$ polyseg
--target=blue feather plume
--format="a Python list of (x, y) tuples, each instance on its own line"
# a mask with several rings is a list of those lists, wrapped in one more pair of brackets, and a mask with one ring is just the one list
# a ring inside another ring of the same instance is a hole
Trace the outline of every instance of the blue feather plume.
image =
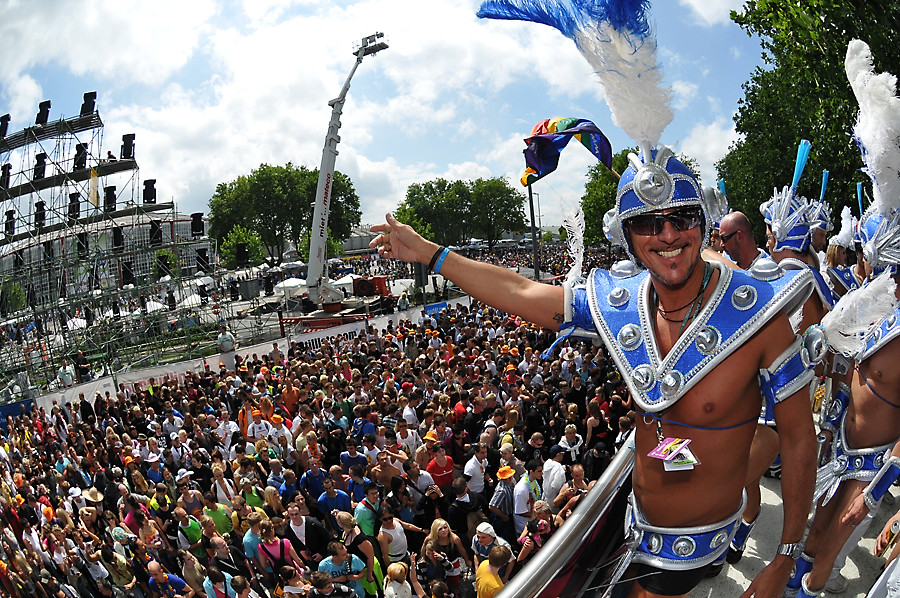
[(796, 193), (797, 186), (805, 168), (811, 148), (811, 142), (807, 140), (802, 140), (798, 148), (797, 156), (793, 178), (791, 186), (792, 193)]
[(863, 204), (863, 198), (862, 183), (857, 181), (857, 197), (861, 218), (864, 213)]
[(820, 202), (824, 202), (825, 195), (828, 182), (829, 178), (829, 170), (823, 170), (823, 177), (821, 190), (820, 197)]
[(727, 196), (724, 180), (723, 179), (719, 179), (717, 183), (719, 190), (723, 196)]
[(650, 34), (651, 28), (647, 17), (650, 4), (650, 0), (485, 0), (476, 14), (480, 18), (528, 21), (548, 25), (555, 28), (571, 39), (575, 39), (575, 33), (578, 26), (593, 23), (609, 23), (616, 31), (625, 32), (632, 36), (642, 39)]

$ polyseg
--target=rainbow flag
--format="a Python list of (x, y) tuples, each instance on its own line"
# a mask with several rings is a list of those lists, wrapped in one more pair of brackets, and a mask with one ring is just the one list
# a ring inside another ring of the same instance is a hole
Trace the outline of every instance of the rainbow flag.
[(524, 152), (526, 168), (521, 178), (523, 186), (531, 184), (556, 170), (559, 160), (559, 155), (569, 142), (574, 137), (607, 167), (612, 168), (612, 150), (610, 142), (594, 123), (588, 120), (569, 117), (562, 118), (558, 117), (544, 120), (536, 124), (532, 130), (531, 137), (524, 140), (527, 146)]

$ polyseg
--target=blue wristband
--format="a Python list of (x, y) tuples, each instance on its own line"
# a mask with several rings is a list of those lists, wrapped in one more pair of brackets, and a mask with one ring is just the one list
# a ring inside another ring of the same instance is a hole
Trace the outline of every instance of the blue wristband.
[(439, 258), (437, 260), (433, 272), (435, 275), (439, 274), (440, 270), (445, 259), (450, 252), (450, 250), (445, 247), (441, 253)]

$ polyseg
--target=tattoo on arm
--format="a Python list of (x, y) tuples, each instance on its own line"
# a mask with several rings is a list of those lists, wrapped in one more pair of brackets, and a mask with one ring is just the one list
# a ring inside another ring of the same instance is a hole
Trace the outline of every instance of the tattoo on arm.
[(560, 313), (555, 313), (553, 317), (553, 320), (559, 324), (560, 324), (564, 323), (565, 317), (564, 319), (564, 314)]

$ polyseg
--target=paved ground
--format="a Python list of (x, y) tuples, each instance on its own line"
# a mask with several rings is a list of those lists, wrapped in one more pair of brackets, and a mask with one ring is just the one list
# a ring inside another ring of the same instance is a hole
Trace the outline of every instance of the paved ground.
[[(760, 521), (751, 534), (748, 547), (741, 561), (735, 565), (728, 565), (717, 578), (705, 581), (690, 594), (690, 598), (726, 598), (739, 597), (753, 578), (771, 559), (780, 541), (781, 533), (781, 514), (780, 481), (764, 478), (762, 484), (763, 505), (760, 516)], [(876, 537), (885, 523), (900, 507), (900, 499), (893, 504), (883, 504), (860, 543), (849, 555), (841, 573), (851, 582), (843, 594), (826, 594), (826, 596), (840, 596), (848, 598), (864, 598), (879, 575), (884, 559), (876, 558), (872, 552)], [(895, 486), (892, 490), (894, 496), (898, 496), (898, 490)]]

